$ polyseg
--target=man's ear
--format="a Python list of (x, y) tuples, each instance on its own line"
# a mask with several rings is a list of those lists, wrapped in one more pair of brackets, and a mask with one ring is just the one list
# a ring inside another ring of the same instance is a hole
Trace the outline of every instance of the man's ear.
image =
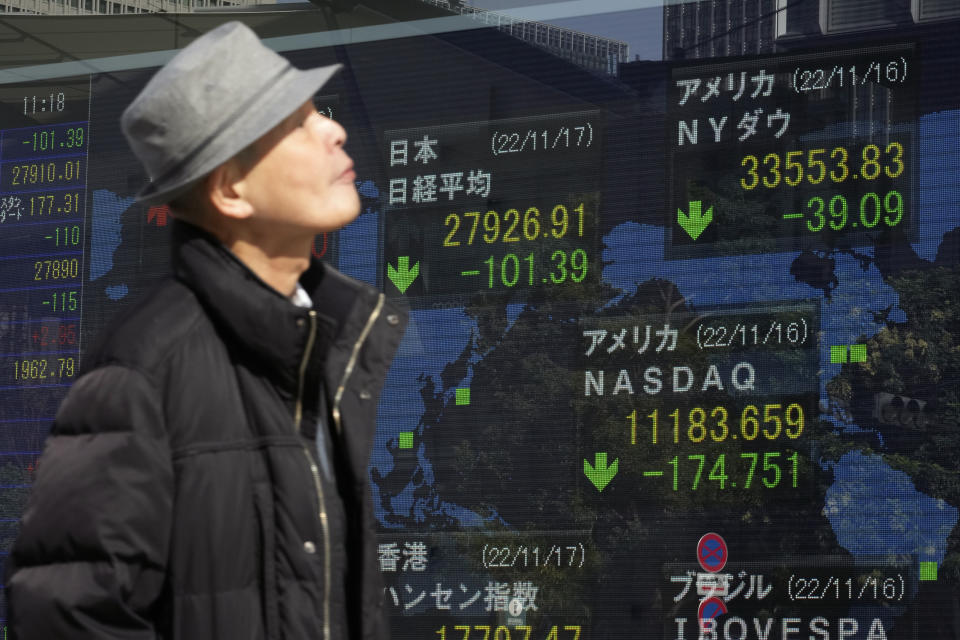
[(239, 170), (237, 163), (231, 160), (226, 162), (218, 167), (208, 176), (205, 186), (208, 198), (215, 209), (224, 216), (235, 219), (246, 219), (254, 213), (253, 205), (244, 198), (243, 172)]

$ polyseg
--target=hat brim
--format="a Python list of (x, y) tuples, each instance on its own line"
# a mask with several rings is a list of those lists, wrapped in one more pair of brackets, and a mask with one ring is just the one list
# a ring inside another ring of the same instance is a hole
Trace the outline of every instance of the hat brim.
[(198, 181), (269, 131), (311, 98), (342, 68), (341, 63), (327, 66), (304, 70), (291, 67), (235, 117), (226, 122), (223, 128), (193, 151), (188, 160), (180, 163), (167, 174), (148, 184), (135, 195), (136, 202), (146, 205), (154, 205), (168, 202), (185, 192)]

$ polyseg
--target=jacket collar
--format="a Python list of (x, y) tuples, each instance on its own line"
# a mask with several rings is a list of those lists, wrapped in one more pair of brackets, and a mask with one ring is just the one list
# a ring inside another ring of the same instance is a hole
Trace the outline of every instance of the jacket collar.
[[(298, 307), (262, 280), (213, 236), (202, 229), (177, 220), (173, 226), (172, 258), (175, 277), (186, 284), (195, 294), (228, 344), (239, 346), (253, 357), (259, 366), (266, 367), (279, 383), (287, 389), (296, 389), (299, 368), (309, 333), (309, 310)], [(320, 261), (314, 261), (310, 268), (310, 281), (323, 281), (325, 266)]]

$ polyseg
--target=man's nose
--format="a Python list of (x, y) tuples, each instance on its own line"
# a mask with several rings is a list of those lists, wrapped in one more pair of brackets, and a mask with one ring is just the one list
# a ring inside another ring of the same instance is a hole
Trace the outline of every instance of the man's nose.
[(346, 143), (347, 135), (345, 128), (334, 120), (328, 118), (324, 118), (323, 127), (324, 127), (323, 132), (329, 143), (335, 146), (342, 146)]

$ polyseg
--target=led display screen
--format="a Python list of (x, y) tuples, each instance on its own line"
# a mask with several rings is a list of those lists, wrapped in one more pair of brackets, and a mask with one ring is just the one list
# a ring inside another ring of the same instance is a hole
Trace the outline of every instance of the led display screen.
[[(316, 238), (313, 254), (410, 308), (411, 320), (383, 392), (369, 471), (378, 523), (378, 561), (395, 638), (412, 640), (761, 639), (960, 639), (960, 533), (960, 187), (960, 51), (955, 20), (904, 33), (867, 31), (808, 44), (799, 38), (766, 55), (621, 63), (614, 73), (594, 72), (495, 29), (472, 29), (327, 46), (275, 45), (299, 67), (342, 62), (346, 69), (314, 99), (319, 111), (345, 125), (362, 203), (361, 216), (344, 230)], [(170, 210), (133, 202), (146, 177), (119, 132), (119, 115), (162, 61), (0, 84), (0, 459), (3, 550), (9, 549), (55, 409), (81, 371), (85, 348), (114, 315), (143, 297), (168, 272)]]

